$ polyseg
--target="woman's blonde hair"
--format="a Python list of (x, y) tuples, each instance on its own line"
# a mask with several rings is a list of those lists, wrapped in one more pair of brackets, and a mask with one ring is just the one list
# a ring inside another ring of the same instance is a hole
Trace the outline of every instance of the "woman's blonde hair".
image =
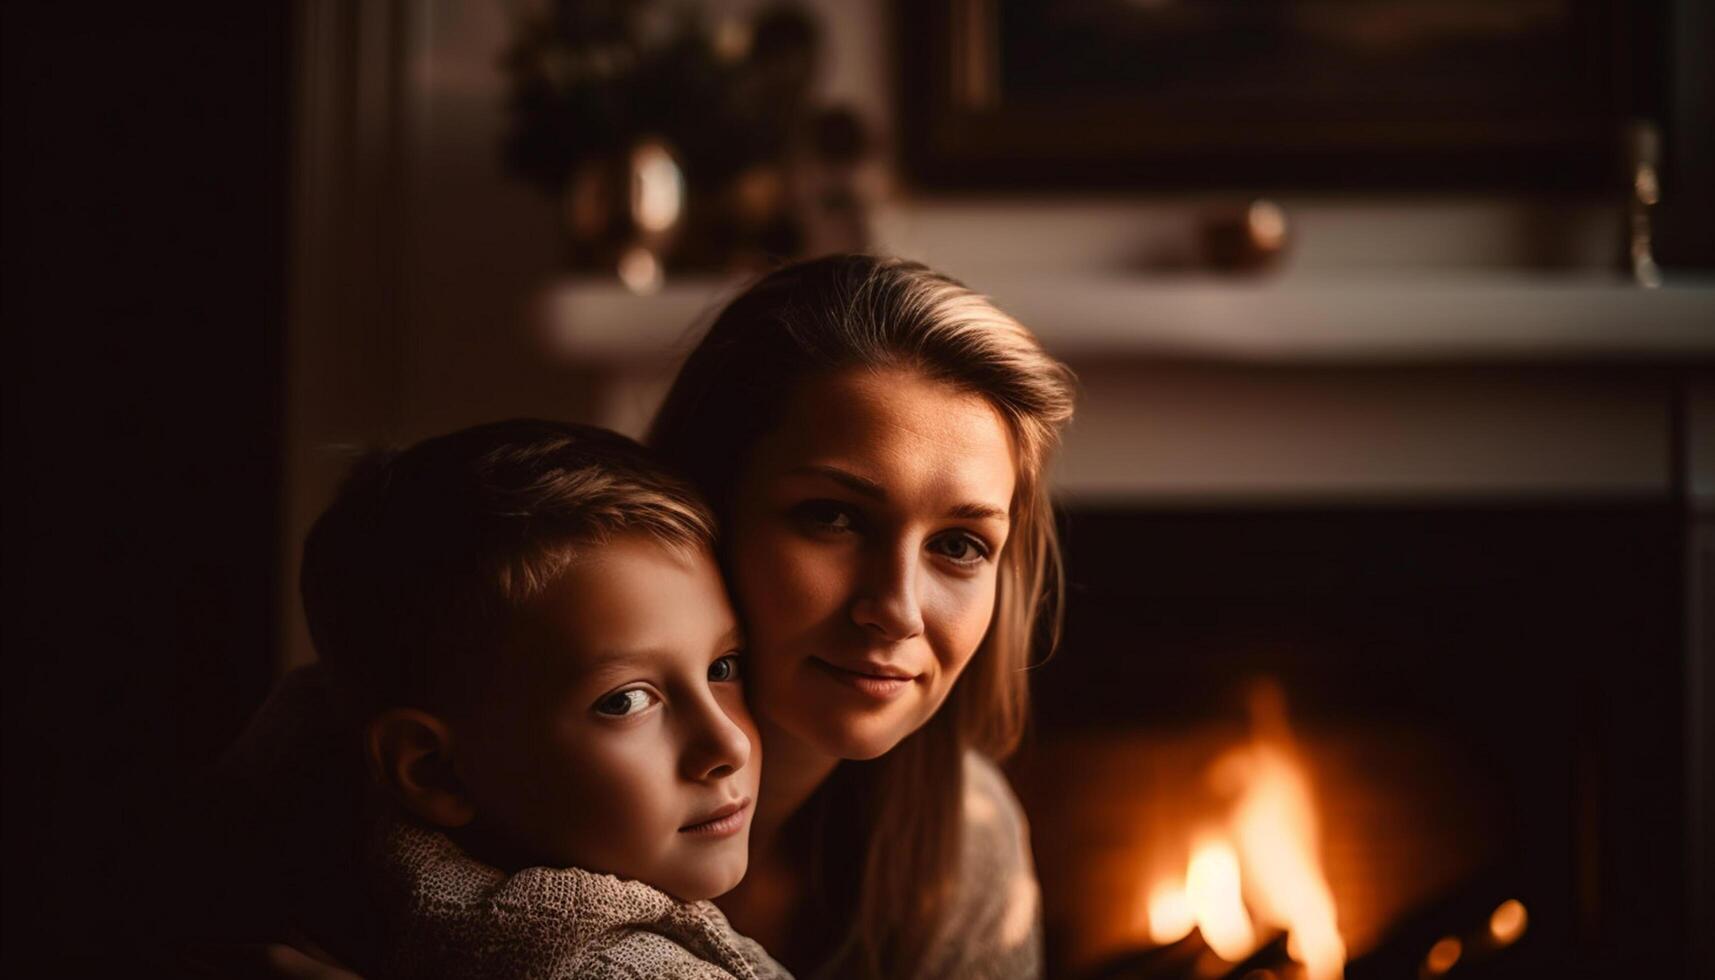
[(726, 306), (685, 362), (656, 419), (648, 442), (704, 492), (724, 526), (732, 515), (732, 494), (756, 444), (780, 424), (787, 400), (806, 378), (849, 369), (907, 369), (986, 399), (1007, 421), (1018, 463), (1009, 539), (1001, 558), (992, 626), (947, 701), (931, 720), (877, 760), (843, 763), (795, 821), (820, 842), (811, 858), (833, 864), (816, 870), (825, 889), (847, 902), (825, 910), (836, 921), (853, 921), (863, 971), (878, 976), (910, 976), (930, 946), (958, 871), (963, 791), (963, 753), (969, 747), (998, 760), (1014, 750), (1025, 728), (1029, 705), (1026, 672), (1036, 641), (1050, 649), (1058, 637), (1062, 602), (1059, 549), (1045, 471), (1073, 410), (1073, 380), (1068, 368), (1046, 353), (1026, 328), (964, 285), (913, 261), (845, 254), (786, 266), (756, 283)]

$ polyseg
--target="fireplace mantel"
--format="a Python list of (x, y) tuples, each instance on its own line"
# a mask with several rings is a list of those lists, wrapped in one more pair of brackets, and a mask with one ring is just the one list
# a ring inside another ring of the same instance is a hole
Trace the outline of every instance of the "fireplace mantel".
[[(1715, 401), (1707, 380), (1715, 363), (1715, 280), (1685, 281), (1648, 291), (1611, 279), (1439, 274), (1435, 277), (1285, 278), (1274, 280), (1167, 279), (1085, 276), (968, 278), (1029, 326), (1080, 374), (1081, 404), (1055, 479), (1061, 495), (1083, 501), (1125, 500), (1147, 505), (1434, 501), (1662, 496), (1685, 478), (1694, 497), (1715, 503)], [(642, 298), (608, 282), (574, 279), (541, 291), (533, 319), (544, 347), (595, 389), (588, 415), (625, 431), (640, 433), (676, 365), (710, 317), (740, 285), (720, 280), (683, 280)]]
[[(1444, 274), (1434, 277), (1366, 277), (1238, 280), (1201, 277), (1166, 279), (1108, 276), (996, 277), (971, 283), (1035, 330), (1049, 348), (1070, 361), (1124, 357), (1264, 364), (1558, 363), (1623, 360), (1669, 360), (1715, 356), (1715, 279), (1696, 279), (1646, 291), (1617, 279)], [(703, 319), (741, 286), (729, 280), (696, 279), (673, 283), (654, 295), (636, 296), (611, 280), (579, 279), (558, 282), (540, 294), (537, 322), (551, 348), (570, 362), (610, 364), (655, 362), (682, 354), (690, 325)]]

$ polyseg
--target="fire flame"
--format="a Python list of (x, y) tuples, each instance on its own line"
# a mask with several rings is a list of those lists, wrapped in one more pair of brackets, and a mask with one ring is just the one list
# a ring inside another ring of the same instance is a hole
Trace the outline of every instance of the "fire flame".
[(1256, 936), (1241, 895), (1241, 875), (1238, 855), (1227, 841), (1213, 840), (1202, 843), (1193, 852), (1186, 872), (1186, 888), (1198, 927), (1204, 940), (1217, 955), (1228, 961), (1239, 961), (1255, 949)]
[(1148, 899), (1148, 911), (1149, 933), (1152, 940), (1159, 945), (1167, 945), (1178, 941), (1190, 933), (1197, 925), (1195, 915), (1184, 889), (1170, 882), (1160, 882), (1151, 892)]
[(1261, 687), (1252, 699), (1253, 740), (1222, 755), (1209, 770), (1211, 785), (1231, 803), (1224, 820), (1215, 830), (1202, 832), (1192, 849), (1183, 882), (1161, 881), (1151, 890), (1148, 902), (1150, 936), (1158, 943), (1176, 942), (1195, 926), (1210, 949), (1223, 960), (1237, 962), (1255, 950), (1261, 928), (1286, 932), (1288, 955), (1303, 967), (1308, 980), (1331, 980), (1342, 976), (1347, 950), (1339, 931), (1333, 897), (1320, 863), (1317, 814), (1308, 777), (1297, 761), (1278, 688)]

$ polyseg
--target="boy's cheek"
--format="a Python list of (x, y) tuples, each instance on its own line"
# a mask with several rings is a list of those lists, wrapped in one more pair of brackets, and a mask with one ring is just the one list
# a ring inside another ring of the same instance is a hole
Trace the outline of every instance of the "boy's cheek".
[(595, 763), (559, 772), (557, 779), (542, 771), (537, 780), (553, 778), (558, 785), (543, 795), (552, 799), (543, 830), (567, 864), (594, 868), (626, 876), (635, 876), (640, 872), (634, 865), (640, 852), (652, 848), (649, 838), (662, 832), (670, 810), (658, 792), (651, 792), (648, 766), (633, 753), (604, 753), (584, 761)]

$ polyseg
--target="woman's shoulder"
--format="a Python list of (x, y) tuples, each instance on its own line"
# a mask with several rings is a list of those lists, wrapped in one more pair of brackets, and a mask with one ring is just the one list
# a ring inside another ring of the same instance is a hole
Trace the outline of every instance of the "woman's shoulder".
[(966, 750), (963, 763), (965, 824), (976, 831), (1028, 837), (1028, 825), (1023, 809), (1004, 774), (996, 763), (978, 751)]
[(964, 761), (963, 841), (960, 883), (988, 885), (1003, 884), (1021, 890), (1026, 882), (1034, 893), (1035, 873), (1030, 847), (1028, 822), (1024, 810), (1003, 773), (992, 760), (978, 752), (967, 750)]
[(964, 761), (964, 816), (960, 871), (950, 910), (925, 975), (933, 977), (1029, 978), (1041, 975), (1041, 942), (1039, 892), (1029, 841), (1028, 819), (999, 766), (978, 752), (967, 751)]

